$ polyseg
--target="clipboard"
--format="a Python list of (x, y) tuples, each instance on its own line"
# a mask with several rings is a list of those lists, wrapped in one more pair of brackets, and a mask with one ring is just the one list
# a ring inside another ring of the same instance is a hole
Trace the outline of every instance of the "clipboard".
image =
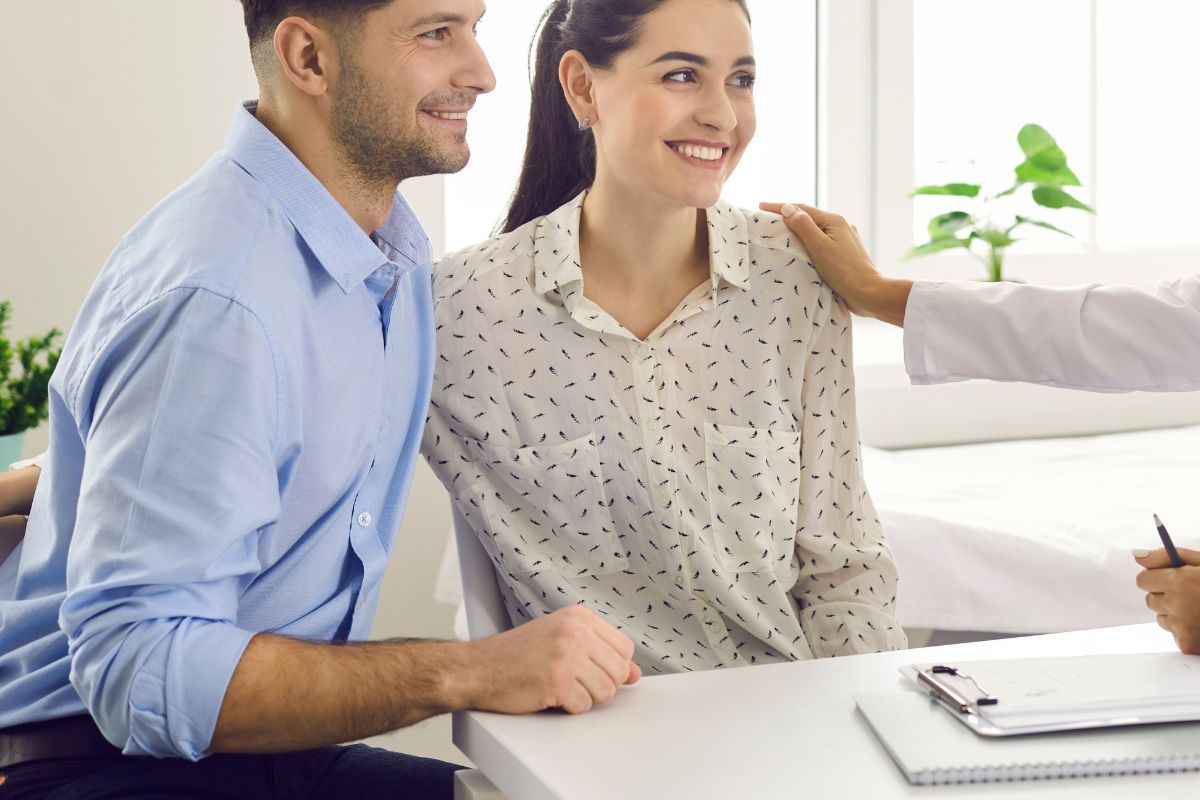
[(900, 670), (922, 690), (935, 698), (952, 716), (980, 736), (997, 737), (1200, 720), (1200, 657), (1171, 653), (1134, 654), (912, 664)]

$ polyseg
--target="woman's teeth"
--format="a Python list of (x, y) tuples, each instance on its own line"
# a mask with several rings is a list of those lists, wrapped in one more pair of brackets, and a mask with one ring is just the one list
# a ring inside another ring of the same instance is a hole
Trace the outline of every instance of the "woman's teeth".
[(716, 161), (721, 159), (724, 153), (724, 149), (706, 147), (684, 144), (671, 145), (674, 150), (685, 156), (707, 161)]
[(466, 120), (468, 115), (466, 112), (449, 112), (427, 111), (425, 112), (440, 119), (451, 120)]

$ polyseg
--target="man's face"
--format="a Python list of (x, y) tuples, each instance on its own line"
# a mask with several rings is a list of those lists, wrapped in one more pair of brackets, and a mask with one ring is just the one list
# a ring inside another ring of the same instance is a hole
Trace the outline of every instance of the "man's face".
[(340, 36), (340, 62), (331, 108), (333, 136), (350, 168), (366, 182), (393, 184), (415, 176), (457, 172), (465, 167), (471, 155), (466, 141), (467, 115), (479, 94), (493, 90), (496, 79), (475, 37), (475, 30), (485, 10), (483, 0), (394, 0), (389, 5), (368, 14)]

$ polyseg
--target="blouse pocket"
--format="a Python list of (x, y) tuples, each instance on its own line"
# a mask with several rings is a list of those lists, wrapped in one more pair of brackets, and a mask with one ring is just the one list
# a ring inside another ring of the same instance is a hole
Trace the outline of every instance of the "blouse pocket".
[(550, 569), (574, 578), (622, 570), (628, 562), (616, 534), (603, 484), (599, 453), (593, 434), (567, 443), (515, 448), (496, 447), (476, 440), (469, 443), (479, 463), (483, 487), (481, 501), (488, 534), (482, 537), (493, 558), (507, 571), (516, 574)]
[(789, 563), (795, 545), (801, 466), (801, 433), (781, 428), (745, 428), (710, 423), (705, 427), (706, 467), (713, 545), (719, 562), (728, 570), (738, 572), (781, 569)]

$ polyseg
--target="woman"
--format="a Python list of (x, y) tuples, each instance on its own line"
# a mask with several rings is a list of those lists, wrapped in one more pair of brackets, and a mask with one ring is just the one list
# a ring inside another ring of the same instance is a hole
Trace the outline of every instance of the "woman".
[(572, 604), (585, 604), (632, 636), (643, 671), (670, 672), (903, 648), (907, 640), (892, 616), (896, 574), (861, 474), (853, 392), (849, 320), (777, 215), (744, 212), (720, 200), (721, 189), (755, 134), (754, 66), (748, 9), (741, 0), (561, 0), (548, 9), (538, 41), (529, 139), (521, 176), (502, 236), (448, 257), (434, 269), (440, 356), (423, 451), (496, 564), (513, 623)]

